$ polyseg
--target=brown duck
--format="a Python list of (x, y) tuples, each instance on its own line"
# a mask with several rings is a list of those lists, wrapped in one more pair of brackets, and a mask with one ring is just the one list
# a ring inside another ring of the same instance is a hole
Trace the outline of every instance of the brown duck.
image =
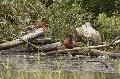
[(66, 47), (64, 48), (72, 49), (74, 47), (78, 46), (75, 40), (74, 41), (74, 37), (71, 35), (70, 35), (66, 36), (66, 38), (64, 40), (63, 45)]

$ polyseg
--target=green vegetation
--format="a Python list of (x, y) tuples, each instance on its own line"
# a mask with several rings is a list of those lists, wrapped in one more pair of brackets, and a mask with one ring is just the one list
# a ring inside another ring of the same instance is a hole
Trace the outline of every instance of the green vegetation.
[(112, 39), (120, 34), (120, 22), (119, 24), (120, 20), (120, 5), (119, 7), (120, 1), (118, 0), (81, 0), (83, 1), (79, 0), (1, 0), (0, 3), (0, 43), (14, 39), (14, 36), (11, 34), (15, 34), (20, 35), (21, 28), (26, 27), (26, 26), (31, 24), (31, 21), (36, 21), (40, 19), (42, 17), (46, 17), (49, 21), (48, 20), (49, 25), (49, 29), (47, 35), (48, 36), (49, 36), (56, 40), (63, 40), (64, 36), (68, 34), (72, 34), (74, 30), (75, 27), (80, 27), (84, 22), (86, 19), (92, 22), (93, 25), (95, 29), (97, 29), (102, 34), (104, 42), (105, 41), (109, 39)]

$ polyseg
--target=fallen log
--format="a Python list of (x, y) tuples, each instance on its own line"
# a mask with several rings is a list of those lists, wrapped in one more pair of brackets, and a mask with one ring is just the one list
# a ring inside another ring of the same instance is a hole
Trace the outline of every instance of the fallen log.
[(95, 56), (106, 55), (112, 58), (120, 58), (120, 53), (116, 53), (103, 51), (95, 49), (91, 49), (90, 51), (90, 55)]
[(61, 42), (55, 42), (57, 43), (47, 44), (39, 47), (39, 51), (42, 52), (46, 52), (56, 50), (58, 50), (58, 46), (59, 47), (62, 45)]
[[(80, 49), (79, 47), (71, 49), (69, 49), (57, 50), (60, 48), (57, 48), (61, 46), (61, 43), (59, 42), (56, 43), (54, 43), (41, 46), (39, 52), (43, 52), (44, 54), (44, 55), (49, 56), (49, 55), (62, 54), (70, 54), (79, 55), (77, 54), (81, 55), (94, 56), (106, 55), (110, 57), (115, 58), (120, 57), (120, 53), (108, 52), (95, 49), (88, 49), (82, 48)], [(30, 54), (36, 52), (38, 52), (38, 50), (33, 49), (21, 48), (23, 49), (19, 48), (15, 49), (12, 48), (12, 50), (10, 49), (5, 50), (1, 50), (1, 54), (7, 54), (7, 55), (12, 53), (15, 54), (17, 53), (15, 52), (21, 52), (19, 53), (23, 52), (21, 53), (25, 52), (30, 53)], [(43, 56), (43, 54), (40, 53), (41, 56)], [(63, 48), (62, 46), (61, 48)]]
[[(54, 43), (55, 48), (54, 46), (52, 49), (52, 51), (47, 52), (48, 50), (45, 52), (47, 53), (44, 53), (44, 56), (47, 56), (59, 54), (69, 54), (80, 55), (84, 55), (89, 56), (87, 55), (92, 56), (97, 56), (95, 57), (99, 56), (106, 55), (112, 58), (118, 58), (119, 57), (120, 59), (120, 53), (108, 52), (95, 49), (83, 50), (82, 49), (80, 50), (75, 49), (67, 51), (69, 50), (65, 49), (67, 50), (57, 50), (56, 46), (55, 45)], [(15, 49), (11, 48), (13, 49), (1, 50), (1, 54), (4, 55), (9, 55), (24, 54), (36, 54), (34, 53), (32, 52), (39, 52), (36, 50), (31, 49), (31, 50), (27, 48), (19, 48)], [(41, 56), (43, 56), (43, 54), (40, 53)], [(40, 47), (43, 48), (45, 47)], [(44, 48), (43, 50), (45, 51)], [(51, 48), (49, 49), (51, 50)]]
[(42, 45), (54, 43), (55, 41), (50, 38), (42, 38), (44, 39), (39, 39), (31, 40), (30, 43), (37, 45)]
[[(60, 51), (66, 51), (66, 50), (70, 51), (75, 49), (65, 49), (64, 45), (63, 47), (62, 44), (59, 42), (55, 42), (57, 43), (50, 44), (44, 45), (40, 47), (36, 47), (41, 50), (42, 49), (44, 49), (42, 50), (46, 52), (47, 51), (52, 51), (53, 49), (52, 48), (57, 48), (58, 52), (60, 48), (61, 49), (63, 49)], [(120, 43), (120, 40), (118, 40), (120, 37), (119, 35), (118, 37), (114, 39), (111, 43), (103, 45), (94, 46), (84, 47), (76, 47), (75, 50), (88, 49), (95, 49), (100, 48), (107, 47), (118, 44)], [(53, 45), (55, 44), (55, 46)], [(33, 45), (33, 47), (34, 47), (34, 46)], [(41, 47), (42, 47), (43, 48), (41, 48)], [(57, 49), (55, 49), (55, 50), (56, 50)]]
[[(105, 51), (96, 50), (94, 49), (104, 47), (108, 47), (112, 45), (115, 45), (120, 43), (120, 39), (119, 41), (118, 38), (114, 40), (109, 44), (103, 45), (94, 46), (84, 47), (78, 47), (71, 49), (65, 49), (63, 45), (62, 47), (62, 44), (59, 42), (54, 43), (41, 46), (42, 47), (38, 47), (34, 46), (33, 46), (33, 49), (34, 49), (34, 47), (36, 48), (35, 49), (36, 50), (31, 50), (31, 51), (35, 51), (34, 52), (39, 50), (39, 52), (47, 52), (44, 54), (48, 55), (59, 54), (67, 54), (65, 53), (76, 54), (88, 55), (95, 56), (93, 55), (98, 56), (103, 54), (101, 53), (105, 54), (109, 55), (107, 56), (116, 57), (120, 57), (120, 54), (118, 53), (112, 53), (108, 54), (107, 52), (103, 53)], [(21, 45), (21, 41), (22, 43), (24, 42), (28, 43), (26, 42), (30, 43), (27, 41), (30, 39), (27, 38), (26, 40), (25, 37), (26, 36), (22, 36), (25, 38), (21, 38), (18, 40)], [(9, 45), (5, 47), (11, 46), (13, 45)], [(39, 31), (37, 34), (39, 35)], [(31, 36), (34, 34), (29, 35)], [(16, 46), (16, 44), (15, 42), (16, 47), (18, 44)]]
[[(36, 30), (30, 33), (28, 33), (28, 34), (21, 37), (12, 41), (11, 41), (4, 43), (0, 44), (0, 50), (2, 50), (14, 47), (21, 45), (27, 42), (24, 42), (27, 41), (28, 41), (38, 37), (42, 35), (43, 35), (44, 31), (39, 29), (36, 29)], [(22, 39), (22, 40), (21, 41), (21, 39)], [(24, 40), (24, 41), (23, 41), (23, 40)]]
[(62, 44), (60, 42), (56, 42), (56, 43), (47, 44), (39, 47), (39, 49), (35, 47), (36, 48), (20, 48), (16, 47), (18, 48), (14, 48), (3, 50), (1, 50), (1, 54), (8, 54), (6, 53), (10, 54), (8, 53), (14, 53), (15, 55), (15, 52), (19, 52), (23, 53), (26, 52), (30, 53), (39, 52), (46, 52), (50, 51), (57, 50), (59, 46), (60, 47)]
[(61, 54), (66, 54), (79, 55), (93, 56), (97, 56), (95, 57), (100, 56), (106, 55), (112, 58), (118, 58), (119, 57), (120, 59), (120, 53), (116, 53), (103, 51), (95, 49), (83, 50), (82, 49), (80, 50), (76, 49), (70, 50), (65, 49), (67, 50), (65, 50), (51, 51), (46, 53), (46, 55), (50, 55)]
[(2, 50), (0, 51), (0, 55), (31, 55), (32, 53), (35, 54), (32, 52), (36, 52), (36, 50), (31, 49), (27, 48), (23, 48), (15, 47), (16, 48), (5, 49), (7, 50)]
[[(87, 55), (96, 56), (105, 55), (105, 54), (111, 57), (116, 57), (114, 58), (119, 57), (120, 57), (120, 53), (112, 53), (99, 50), (96, 49), (99, 48), (108, 47), (113, 45), (120, 44), (120, 40), (118, 40), (120, 37), (120, 36), (116, 38), (112, 41), (112, 42), (108, 44), (95, 46), (83, 47), (78, 47), (71, 49), (64, 49), (55, 51), (47, 52), (46, 55), (60, 54), (68, 54), (68, 53), (72, 54), (76, 54)], [(63, 48), (62, 46), (61, 48)]]

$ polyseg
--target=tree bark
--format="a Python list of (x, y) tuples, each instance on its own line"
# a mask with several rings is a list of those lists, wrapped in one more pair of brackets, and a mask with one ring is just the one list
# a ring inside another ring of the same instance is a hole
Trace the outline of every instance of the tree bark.
[(58, 50), (58, 46), (59, 47), (62, 45), (61, 42), (55, 42), (57, 43), (48, 44), (44, 45), (39, 48), (40, 50), (38, 51), (45, 52), (51, 51)]
[(58, 50), (58, 46), (59, 48), (62, 44), (60, 42), (56, 42), (56, 43), (47, 44), (39, 47), (39, 49), (33, 48), (34, 47), (30, 48), (20, 48), (16, 47), (18, 48), (14, 48), (3, 50), (1, 50), (2, 55), (3, 54), (7, 54), (11, 53), (16, 54), (16, 52), (25, 53), (25, 52), (28, 53), (40, 52), (44, 52), (42, 53), (50, 51)]
[[(23, 44), (26, 43), (25, 41), (28, 41), (38, 37), (40, 36), (43, 35), (44, 31), (37, 29), (36, 30), (30, 33), (27, 34), (27, 35), (22, 36), (22, 37), (18, 38), (19, 39), (13, 40), (13, 41), (9, 41), (10, 42), (2, 43), (2, 44), (0, 44), (0, 50), (8, 49), (9, 48), (15, 47)], [(24, 41), (23, 41), (24, 40)]]
[(54, 43), (55, 41), (50, 38), (42, 38), (44, 39), (39, 39), (31, 40), (30, 43), (37, 45), (42, 45)]

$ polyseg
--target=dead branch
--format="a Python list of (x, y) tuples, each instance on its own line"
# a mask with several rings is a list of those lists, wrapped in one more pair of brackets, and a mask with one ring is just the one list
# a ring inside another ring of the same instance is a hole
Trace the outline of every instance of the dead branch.
[(95, 49), (83, 50), (82, 49), (80, 50), (75, 49), (71, 50), (66, 50), (68, 49), (64, 50), (52, 51), (46, 53), (46, 55), (50, 55), (61, 54), (68, 54), (81, 55), (85, 55), (89, 56), (87, 55), (94, 56), (101, 56), (99, 55), (103, 56), (101, 55), (106, 55), (110, 57), (115, 58), (120, 57), (120, 53), (108, 52)]
[(119, 36), (115, 38), (111, 43), (103, 45), (94, 46), (86, 47), (89, 49), (94, 49), (98, 48), (109, 47), (120, 43), (120, 39), (119, 41), (120, 37), (120, 36)]
[(96, 49), (99, 48), (108, 47), (114, 45), (115, 45), (120, 43), (120, 40), (118, 40), (120, 37), (120, 36), (116, 38), (110, 43), (105, 45), (92, 46), (86, 47), (78, 47), (71, 49), (64, 49), (55, 51), (47, 52), (46, 55), (59, 54), (66, 54), (70, 53), (71, 54), (75, 54), (88, 55), (94, 56), (107, 55), (111, 57), (120, 57), (120, 53), (112, 53), (99, 50)]
[[(27, 53), (35, 52), (45, 52), (52, 51), (56, 50), (57, 52), (58, 46), (59, 48), (62, 44), (59, 42), (55, 42), (57, 43), (46, 44), (46, 45), (34, 47), (34, 45), (32, 49), (30, 48), (31, 49), (27, 48), (14, 48), (2, 50), (1, 51), (2, 54), (6, 53), (10, 54), (8, 53), (14, 53), (15, 54), (17, 52), (22, 52), (20, 53), (25, 52), (29, 52)], [(39, 51), (38, 50), (39, 48)]]
[[(36, 30), (30, 33), (29, 33), (27, 35), (25, 35), (15, 40), (12, 41), (9, 41), (10, 42), (2, 43), (2, 44), (0, 44), (0, 50), (4, 50), (5, 49), (11, 48), (16, 46), (22, 45), (22, 44), (27, 43), (25, 41), (28, 41), (33, 39), (39, 36), (41, 36), (45, 32), (41, 30), (41, 31), (39, 29), (36, 29)], [(20, 39), (20, 38), (22, 38)], [(22, 39), (22, 40), (21, 40)], [(24, 41), (23, 41), (24, 40)]]
[(51, 51), (58, 50), (58, 46), (59, 47), (62, 45), (61, 42), (57, 42), (55, 43), (47, 44), (39, 47), (40, 50), (38, 51), (45, 52)]
[(38, 45), (43, 45), (48, 44), (56, 42), (50, 38), (44, 38), (42, 39), (37, 39), (29, 41), (33, 44)]

